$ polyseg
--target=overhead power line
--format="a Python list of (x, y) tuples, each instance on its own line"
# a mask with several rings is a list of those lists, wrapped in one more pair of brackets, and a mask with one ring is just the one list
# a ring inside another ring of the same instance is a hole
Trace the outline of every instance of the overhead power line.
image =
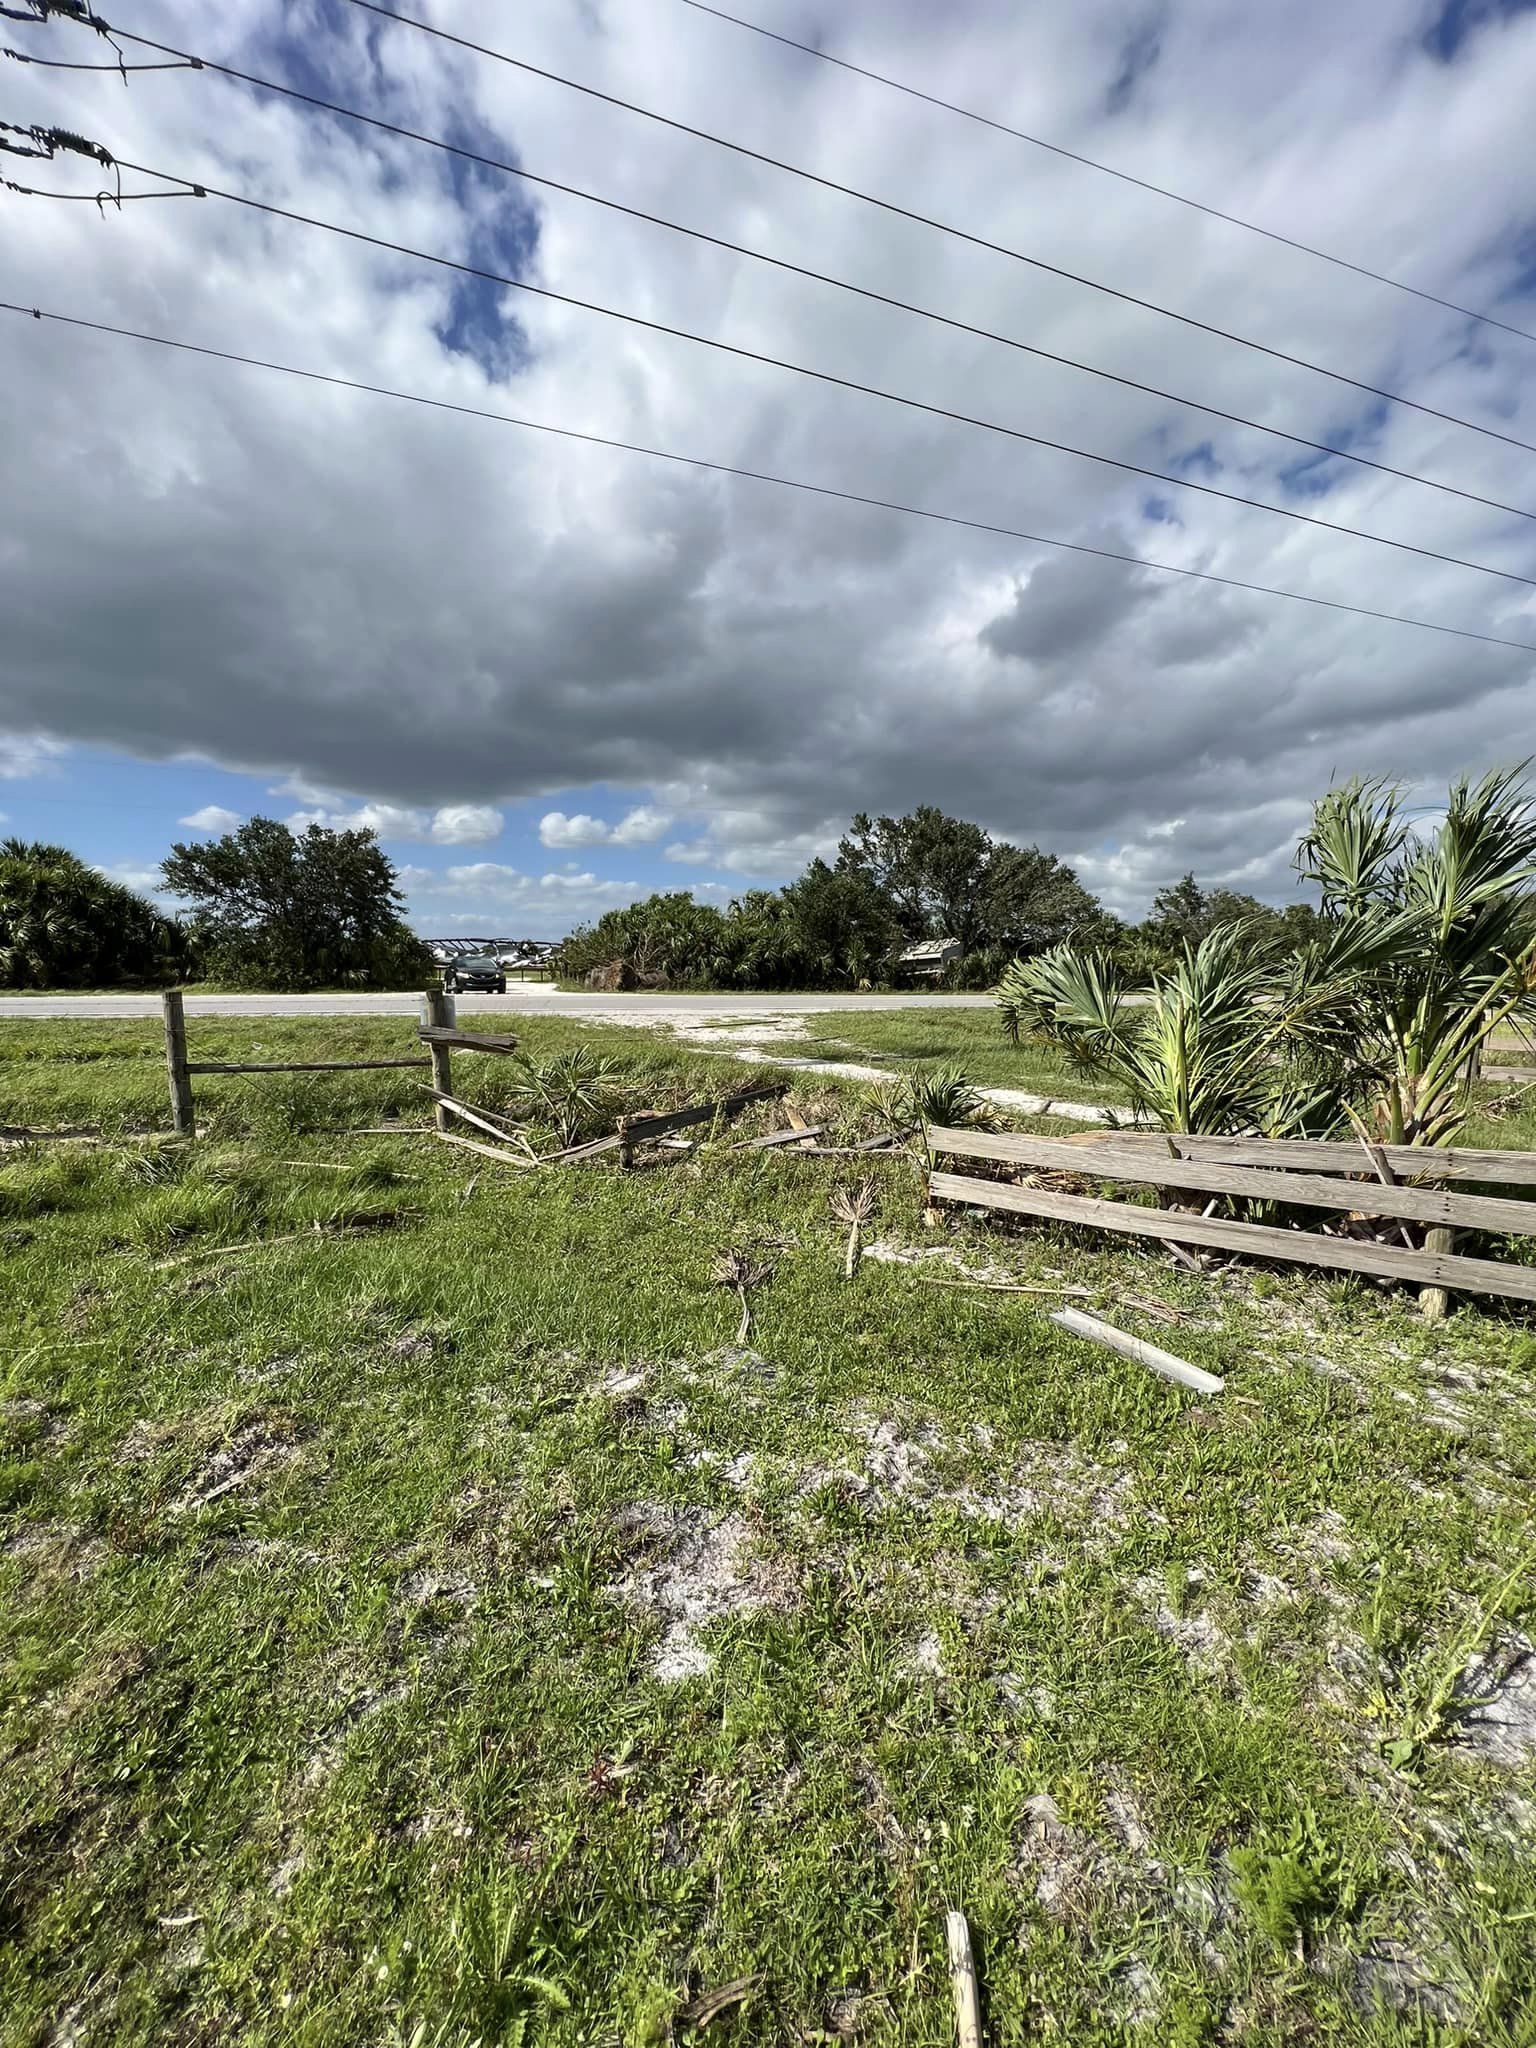
[(821, 187), (874, 206), (885, 212), (1167, 318), (1191, 328), (1320, 375), (1348, 387), (1536, 454), (1536, 444), (1469, 420), (1159, 304), (945, 222), (675, 118), (464, 37), (373, 0), (349, 0), (368, 13), (413, 28), (465, 50), (505, 64)]
[(293, 87), (122, 29), (113, 30), (121, 39), (181, 60), (172, 66), (143, 68), (195, 69), (213, 73), (477, 165), (597, 206), (968, 335), (1013, 349), (1284, 441), (1521, 518), (1536, 520), (1535, 512), (1323, 442), (1312, 439), (1094, 365), (707, 232), (604, 195)]
[(1536, 333), (1476, 310), (1213, 205), (1131, 173), (860, 64), (702, 0), (682, 0), (690, 8), (796, 50), (808, 56), (1118, 180), (1459, 315), (1536, 343)]
[(95, 320), (0, 300), (0, 312), (147, 344), (177, 352), (294, 377), (310, 383), (352, 391), (712, 473), (798, 491), (805, 494), (1039, 546), (1126, 564), (1141, 569), (1536, 655), (1536, 641), (1528, 642), (1178, 565), (947, 512), (561, 426), (487, 408), (473, 406)]
[[(252, 210), (542, 299), (597, 314), (649, 332), (684, 340), (731, 357), (786, 371), (840, 389), (852, 391), (919, 412), (1179, 488), (1265, 512), (1302, 524), (1534, 588), (1536, 578), (1343, 524), (1043, 436), (740, 345), (527, 282), (504, 273), (408, 245), (205, 183), (198, 183), (195, 192)], [(192, 181), (120, 158), (121, 169), (188, 186)]]

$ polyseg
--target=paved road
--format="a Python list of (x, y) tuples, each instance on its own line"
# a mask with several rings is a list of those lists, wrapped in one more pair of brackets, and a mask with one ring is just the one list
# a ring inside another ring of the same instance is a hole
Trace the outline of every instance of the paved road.
[[(598, 994), (562, 991), (545, 982), (514, 985), (505, 997), (467, 992), (458, 998), (461, 1012), (582, 1016), (596, 1020), (637, 1023), (700, 1022), (849, 1010), (872, 1011), (943, 1006), (972, 1008), (989, 1007), (993, 998), (985, 994), (937, 995), (927, 990), (878, 996), (848, 993), (769, 995)], [(309, 995), (198, 995), (189, 993), (184, 1007), (189, 1016), (364, 1015), (415, 1015), (420, 1001), (416, 993)], [(133, 1018), (159, 1015), (159, 998), (153, 994), (83, 995), (0, 996), (0, 1019), (23, 1017)]]

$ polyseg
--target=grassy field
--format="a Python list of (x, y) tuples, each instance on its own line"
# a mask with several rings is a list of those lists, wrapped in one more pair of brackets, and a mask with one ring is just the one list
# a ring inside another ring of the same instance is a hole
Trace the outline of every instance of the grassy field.
[[(1536, 2002), (1536, 1681), (1530, 1676), (1536, 1339), (1516, 1316), (1463, 1309), (1428, 1329), (1403, 1297), (1282, 1273), (1178, 1273), (1162, 1257), (959, 1219), (928, 1229), (911, 1165), (879, 1163), (878, 1256), (848, 1285), (828, 1194), (849, 1162), (698, 1148), (623, 1177), (604, 1167), (526, 1175), (421, 1138), (339, 1139), (308, 1126), (422, 1109), (409, 1074), (198, 1083), (206, 1142), (18, 1149), (0, 1165), (0, 1764), (0, 2043), (469, 2046), (473, 2043), (951, 2043), (941, 1915), (958, 1904), (972, 1919), (991, 2043), (1529, 2045)], [(154, 1024), (0, 1024), (0, 1121), (165, 1122)], [(1116, 1321), (1228, 1376), (1224, 1397), (1193, 1398), (1054, 1329), (1042, 1298), (933, 1284), (974, 1274), (1092, 1287)], [(410, 1040), (402, 1020), (194, 1020), (194, 1057), (383, 1056)], [(585, 1038), (622, 1060), (638, 1101), (720, 1084), (722, 1065), (645, 1035), (542, 1021), (526, 1033), (541, 1053)], [(712, 1261), (733, 1247), (766, 1268), (747, 1349)], [(801, 1074), (806, 1109), (852, 1119), (852, 1098)], [(493, 1100), (498, 1064), (462, 1058), (460, 1087)]]

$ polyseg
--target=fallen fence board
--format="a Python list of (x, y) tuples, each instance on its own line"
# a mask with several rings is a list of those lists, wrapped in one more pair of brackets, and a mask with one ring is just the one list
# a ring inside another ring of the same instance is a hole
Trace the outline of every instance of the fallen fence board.
[(1483, 1068), (1481, 1078), (1487, 1082), (1517, 1082), (1521, 1083), (1536, 1082), (1536, 1067), (1524, 1066), (1500, 1066)]
[(643, 1143), (671, 1131), (714, 1120), (717, 1116), (729, 1117), (755, 1102), (781, 1096), (788, 1086), (788, 1082), (776, 1082), (755, 1087), (721, 1100), (687, 1107), (671, 1112), (637, 1114), (621, 1120), (619, 1136), (626, 1145)]
[(1459, 1292), (1495, 1294), (1536, 1303), (1536, 1269), (1474, 1258), (1364, 1243), (1360, 1241), (1063, 1194), (1053, 1190), (987, 1181), (936, 1171), (928, 1179), (932, 1199), (1082, 1225), (1092, 1229), (1223, 1249), (1262, 1258), (1383, 1276), (1418, 1286), (1439, 1285)]
[(418, 1037), (425, 1043), (461, 1049), (500, 1053), (511, 1053), (517, 1049), (518, 1041), (515, 1035), (498, 1035), (473, 1033), (451, 1026), (418, 1026)]
[(190, 1075), (301, 1072), (333, 1072), (425, 1067), (430, 1064), (429, 1057), (423, 1055), (386, 1059), (330, 1061), (240, 1063), (200, 1062), (189, 1061), (184, 1070)]
[[(1090, 1152), (1103, 1145), (1160, 1151), (1166, 1158), (1219, 1159), (1234, 1164), (1279, 1168), (1358, 1171), (1361, 1154), (1358, 1140), (1284, 1140), (1122, 1130), (1074, 1134), (1074, 1141)], [(1500, 1149), (1444, 1148), (1383, 1144), (1379, 1148), (1397, 1175), (1438, 1180), (1473, 1180), (1512, 1185), (1536, 1185), (1536, 1153)]]
[[(931, 1152), (1070, 1172), (1092, 1178), (1116, 1179), (1394, 1219), (1536, 1236), (1536, 1202), (1463, 1194), (1430, 1187), (1409, 1187), (1335, 1178), (1324, 1174), (1242, 1167), (1220, 1160), (1159, 1158), (1154, 1148), (1104, 1144), (1087, 1149), (1031, 1134), (998, 1134), (930, 1127), (926, 1138)], [(1358, 1147), (1351, 1163), (1358, 1169), (1368, 1162)]]
[(492, 1137), (504, 1141), (527, 1142), (517, 1139), (515, 1130), (507, 1128), (506, 1121), (470, 1107), (457, 1098), (432, 1088), (424, 1089), (453, 1114)]
[(619, 1148), (622, 1139), (616, 1134), (609, 1135), (554, 1152), (540, 1155), (538, 1161), (540, 1165), (575, 1163)]
[(800, 1127), (794, 1126), (739, 1143), (730, 1149), (734, 1150), (765, 1149), (796, 1143), (819, 1136), (825, 1127), (818, 1125), (804, 1125)]
[(1224, 1380), (1094, 1316), (1070, 1307), (1064, 1307), (1050, 1312), (1049, 1319), (1064, 1330), (1083, 1339), (1100, 1345), (1147, 1368), (1165, 1379), (1201, 1392), (1218, 1393), (1224, 1390)]
[(441, 1141), (462, 1149), (467, 1149), (484, 1156), (521, 1169), (534, 1170), (538, 1162), (522, 1155), (505, 1146), (497, 1147), (463, 1137), (455, 1133), (438, 1130), (434, 1134)]

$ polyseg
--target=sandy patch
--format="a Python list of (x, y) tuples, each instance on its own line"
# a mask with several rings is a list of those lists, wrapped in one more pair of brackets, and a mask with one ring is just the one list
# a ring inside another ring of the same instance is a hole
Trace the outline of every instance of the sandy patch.
[(663, 1633), (646, 1666), (654, 1677), (669, 1683), (708, 1674), (714, 1658), (700, 1639), (700, 1632), (714, 1621), (783, 1603), (787, 1588), (783, 1573), (753, 1551), (754, 1533), (738, 1514), (714, 1514), (696, 1507), (671, 1509), (638, 1503), (619, 1518), (620, 1532), (651, 1544), (653, 1552), (607, 1588), (608, 1596), (660, 1620)]

